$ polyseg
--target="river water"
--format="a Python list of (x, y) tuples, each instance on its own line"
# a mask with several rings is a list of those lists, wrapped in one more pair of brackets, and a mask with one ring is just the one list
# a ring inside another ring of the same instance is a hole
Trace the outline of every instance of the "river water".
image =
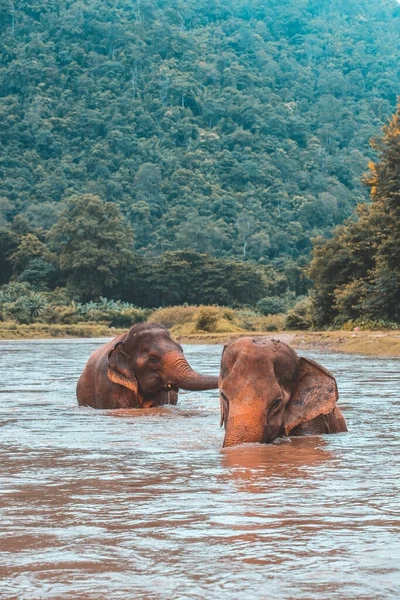
[[(7, 599), (161, 599), (350, 600), (400, 598), (399, 393), (399, 359), (364, 357), (312, 352), (304, 352), (330, 369), (336, 375), (350, 434), (287, 439), (270, 446), (248, 445), (221, 451), (224, 430), (219, 429), (218, 391), (181, 393), (178, 407), (114, 412), (78, 408), (75, 397), (75, 383), (90, 353), (104, 341), (94, 340), (63, 340), (59, 341), (12, 341), (0, 343), (0, 597)], [(222, 347), (194, 345), (184, 348), (190, 363), (201, 372), (217, 373)]]

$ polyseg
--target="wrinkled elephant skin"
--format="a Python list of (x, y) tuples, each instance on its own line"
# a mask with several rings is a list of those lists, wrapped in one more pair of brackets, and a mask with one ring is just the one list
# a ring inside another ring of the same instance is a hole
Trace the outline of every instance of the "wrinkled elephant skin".
[(335, 378), (323, 367), (312, 360), (300, 357), (287, 345), (277, 340), (245, 337), (228, 344), (224, 349), (219, 382), (221, 411), (221, 422), (225, 427), (224, 447), (247, 443), (270, 443), (280, 436), (345, 432), (347, 428), (345, 420), (340, 410), (337, 406), (338, 392)]
[(181, 346), (172, 340), (167, 330), (159, 324), (139, 324), (133, 326), (129, 331), (106, 344), (92, 354), (77, 384), (77, 397), (79, 405), (102, 409), (133, 408), (144, 408), (177, 403), (179, 387), (186, 390), (202, 390), (218, 388), (218, 377), (200, 375), (193, 370), (185, 359)]

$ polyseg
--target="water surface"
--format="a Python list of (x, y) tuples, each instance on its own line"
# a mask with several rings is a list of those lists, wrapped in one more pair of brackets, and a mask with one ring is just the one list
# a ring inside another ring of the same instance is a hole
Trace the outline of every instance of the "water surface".
[[(0, 598), (29, 600), (66, 598), (83, 599), (189, 599), (324, 600), (341, 599), (376, 600), (400, 597), (399, 414), (399, 359), (371, 358), (312, 352), (303, 353), (326, 365), (337, 377), (343, 409), (351, 434), (298, 438), (267, 446), (251, 445), (221, 451), (224, 430), (220, 430), (218, 391), (181, 393), (178, 407), (112, 412), (76, 407), (75, 383), (90, 353), (103, 342), (98, 340), (0, 342)], [(184, 348), (190, 363), (201, 372), (217, 373), (222, 347), (197, 345)]]

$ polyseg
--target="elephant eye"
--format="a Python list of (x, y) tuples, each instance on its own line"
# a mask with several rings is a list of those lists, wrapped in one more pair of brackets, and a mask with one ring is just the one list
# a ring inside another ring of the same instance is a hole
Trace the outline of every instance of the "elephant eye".
[(280, 405), (281, 401), (281, 399), (280, 398), (276, 398), (272, 403), (270, 407), (270, 410), (274, 410)]
[(148, 361), (149, 364), (153, 366), (157, 365), (159, 363), (159, 359), (158, 357), (154, 355), (150, 355)]

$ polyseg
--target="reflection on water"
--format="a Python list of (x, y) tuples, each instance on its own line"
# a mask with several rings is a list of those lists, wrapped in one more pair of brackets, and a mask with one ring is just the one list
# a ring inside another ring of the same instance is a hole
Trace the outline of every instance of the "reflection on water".
[(319, 436), (314, 437), (286, 438), (278, 439), (274, 444), (268, 445), (252, 444), (222, 449), (222, 465), (228, 468), (229, 477), (233, 475), (238, 478), (253, 479), (278, 477), (288, 479), (301, 476), (305, 477), (312, 472), (312, 467), (321, 466), (323, 462), (334, 459), (332, 453), (326, 450), (327, 443)]
[[(337, 374), (341, 401), (351, 434), (281, 440), (270, 446), (251, 445), (221, 450), (223, 431), (219, 429), (219, 404), (217, 391), (181, 393), (178, 407), (136, 411), (97, 411), (76, 406), (74, 385), (90, 352), (100, 344), (99, 340), (2, 342), (0, 346), (0, 598), (36, 600), (40, 598), (115, 599), (239, 599), (383, 599), (400, 597), (399, 416), (399, 360), (307, 353)], [(217, 372), (221, 347), (189, 346), (185, 350), (191, 364), (201, 372)]]

